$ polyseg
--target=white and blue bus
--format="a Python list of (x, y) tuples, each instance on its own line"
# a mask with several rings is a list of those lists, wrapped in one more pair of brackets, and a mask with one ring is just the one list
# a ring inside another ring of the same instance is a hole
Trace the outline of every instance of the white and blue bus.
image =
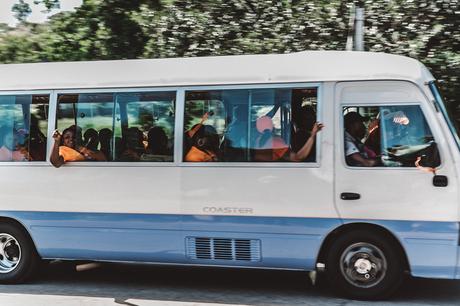
[(460, 142), (452, 119), (436, 87), (434, 78), (422, 64), (410, 58), (376, 53), (348, 52), (303, 52), (292, 54), (137, 60), (23, 64), (0, 65), (0, 283), (22, 283), (32, 275), (40, 260), (57, 259), (313, 271), (323, 271), (334, 287), (354, 298), (381, 298), (393, 293), (401, 283), (403, 274), (429, 278), (460, 279), (459, 234), (459, 182)]

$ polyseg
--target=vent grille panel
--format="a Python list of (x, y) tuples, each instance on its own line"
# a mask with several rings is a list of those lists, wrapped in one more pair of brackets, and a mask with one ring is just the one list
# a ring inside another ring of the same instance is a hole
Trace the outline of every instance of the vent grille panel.
[(192, 259), (219, 260), (256, 262), (261, 260), (261, 255), (260, 240), (250, 239), (213, 238), (207, 237), (187, 237), (186, 242), (187, 256)]

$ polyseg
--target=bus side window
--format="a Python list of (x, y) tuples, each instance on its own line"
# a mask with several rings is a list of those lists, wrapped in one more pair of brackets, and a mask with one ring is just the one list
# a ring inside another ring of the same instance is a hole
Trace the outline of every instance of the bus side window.
[[(59, 153), (64, 159), (64, 161), (104, 161), (111, 160), (112, 156), (112, 152), (110, 144), (107, 137), (113, 135), (113, 110), (114, 102), (113, 93), (81, 93), (79, 94), (62, 94), (58, 95), (57, 127), (63, 134), (60, 145)], [(70, 142), (66, 141), (66, 132), (70, 132), (72, 138)]]
[(0, 162), (11, 161), (15, 162), (26, 161), (46, 161), (46, 137), (48, 125), (47, 117), (48, 113), (49, 95), (9, 95), (0, 97)]
[(440, 160), (435, 141), (431, 131), (420, 107), (415, 105), (402, 105), (398, 106), (364, 107), (344, 107), (343, 112), (344, 119), (345, 159), (349, 166), (366, 167), (378, 166), (389, 167), (415, 167), (419, 166), (436, 167), (440, 165)]
[(184, 162), (209, 162), (213, 161), (230, 162), (316, 162), (316, 135), (313, 131), (317, 120), (316, 116), (317, 98), (318, 92), (317, 88), (265, 88), (263, 89), (240, 89), (205, 91), (192, 91), (186, 92), (185, 106), (184, 139)]
[(185, 105), (184, 140), (183, 145), (184, 161), (189, 162), (209, 162), (222, 161), (222, 157), (220, 145), (225, 131), (227, 117), (223, 102), (222, 91), (192, 91), (186, 93)]
[(174, 124), (175, 92), (122, 92), (120, 93), (96, 93), (62, 94), (58, 96), (58, 109), (57, 126), (60, 131), (72, 130), (74, 142), (69, 144), (70, 150), (63, 142), (60, 147), (61, 155), (69, 151), (67, 161), (101, 161), (134, 162), (144, 161), (155, 162), (173, 162)]
[(175, 100), (176, 92), (169, 91), (167, 92), (141, 92), (117, 93), (116, 98), (119, 116), (121, 123), (121, 139), (115, 143), (117, 154), (116, 161), (139, 162), (172, 162), (174, 149)]

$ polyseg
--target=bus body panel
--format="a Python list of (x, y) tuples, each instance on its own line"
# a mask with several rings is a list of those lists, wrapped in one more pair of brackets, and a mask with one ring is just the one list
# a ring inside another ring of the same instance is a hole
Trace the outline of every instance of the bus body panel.
[[(434, 109), (417, 86), (407, 82), (400, 81), (384, 82), (377, 81), (373, 82), (344, 82), (338, 83), (336, 91), (336, 117), (339, 123), (336, 127), (336, 156), (335, 181), (337, 193), (335, 198), (340, 216), (346, 219), (368, 219), (391, 220), (448, 221), (455, 222), (459, 220), (458, 211), (458, 188), (457, 171), (450, 154), (450, 149), (448, 144), (444, 139), (442, 131), (433, 113)], [(440, 153), (441, 166), (436, 169), (436, 174), (448, 177), (448, 186), (442, 188), (433, 186), (433, 174), (415, 168), (399, 167), (351, 167), (346, 165), (344, 157), (342, 107), (347, 106), (369, 106), (413, 105), (421, 108), (432, 132)], [(353, 201), (342, 201), (339, 196), (343, 192), (355, 192), (361, 194), (361, 199)], [(375, 95), (370, 94), (375, 91)]]
[[(11, 210), (32, 211), (128, 213), (180, 214), (179, 168), (171, 167), (125, 167), (121, 166), (109, 167), (100, 165), (95, 167), (88, 166), (84, 167), (70, 165), (56, 169), (49, 165), (29, 167), (17, 165), (15, 166), (0, 166), (0, 176), (4, 178), (1, 185), (0, 204), (0, 210)], [(25, 184), (28, 180), (32, 184)]]
[[(460, 156), (442, 115), (436, 111), (425, 83), (434, 80), (426, 68), (415, 60), (379, 54), (341, 53), (305, 53), (289, 56), (278, 55), (223, 58), (226, 69), (222, 69), (219, 77), (209, 80), (222, 59), (218, 58), (118, 62), (119, 67), (129, 68), (133, 76), (146, 67), (159, 69), (144, 69), (137, 79), (127, 80), (112, 71), (116, 62), (14, 65), (1, 67), (7, 87), (3, 88), (3, 94), (13, 94), (5, 90), (47, 90), (51, 91), (47, 157), (52, 146), (51, 137), (56, 119), (58, 93), (105, 92), (169, 87), (177, 93), (174, 162), (154, 164), (72, 162), (56, 170), (48, 162), (0, 163), (0, 216), (12, 218), (22, 223), (30, 234), (41, 257), (48, 258), (148, 262), (158, 263), (314, 270), (318, 254), (327, 236), (343, 224), (364, 223), (384, 227), (398, 239), (407, 255), (412, 276), (460, 279), (458, 174)], [(286, 86), (307, 82), (316, 82), (319, 94), (317, 119), (325, 124), (325, 128), (317, 137), (317, 162), (305, 164), (211, 163), (193, 164), (182, 162), (182, 142), (184, 111), (184, 92), (208, 86), (238, 89), (240, 83), (245, 88)], [(342, 106), (420, 105), (439, 147), (442, 163), (436, 174), (448, 176), (449, 185), (443, 189), (432, 186), (432, 175), (413, 168), (350, 168), (344, 162)], [(211, 260), (194, 253), (201, 247), (215, 245), (229, 249), (232, 256), (238, 256), (237, 243), (259, 254), (250, 260), (222, 259), (215, 251)], [(356, 192), (362, 195), (360, 200), (345, 202), (340, 199), (341, 192)], [(41, 82), (37, 82), (37, 75), (42, 78), (43, 65), (51, 67)], [(250, 76), (237, 65), (242, 61), (249, 66)], [(21, 74), (29, 76), (25, 84), (16, 81)], [(74, 68), (84, 72), (74, 79)], [(70, 72), (67, 78), (55, 75)], [(165, 78), (162, 71), (171, 71)], [(327, 64), (319, 60), (328, 57)], [(340, 66), (339, 74), (333, 75)]]
[[(129, 214), (107, 213), (9, 212), (3, 211), (0, 215), (21, 221), (30, 233), (41, 257), (46, 258), (111, 261), (142, 262), (152, 263), (248, 267), (305, 270), (314, 270), (318, 253), (327, 235), (342, 225), (341, 219), (325, 218), (300, 218), (176, 215)], [(346, 224), (367, 224), (381, 226), (391, 232), (401, 244), (407, 255), (412, 275), (420, 277), (443, 278), (458, 278), (456, 272), (457, 244), (459, 224), (454, 222), (404, 221), (350, 219), (342, 221)], [(190, 258), (190, 251), (187, 247), (187, 239), (192, 237), (199, 238), (255, 240), (260, 241), (260, 259), (252, 261)]]
[(333, 193), (331, 172), (325, 171), (326, 167), (316, 168), (237, 168), (223, 167), (211, 167), (183, 167), (181, 173), (181, 211), (185, 214), (218, 215), (269, 216), (311, 218), (338, 218), (333, 203)]
[[(458, 173), (457, 168), (451, 156), (451, 147), (445, 136), (443, 128), (438, 122), (439, 118), (435, 115), (437, 111), (417, 85), (403, 81), (370, 81), (366, 82), (337, 82), (335, 108), (336, 118), (336, 151), (335, 164), (336, 204), (340, 216), (347, 223), (354, 219), (365, 220), (370, 223), (384, 226), (399, 240), (407, 255), (412, 275), (425, 277), (454, 278), (456, 269), (455, 257), (457, 258), (459, 233), (458, 224)], [(433, 174), (416, 168), (351, 167), (346, 164), (344, 155), (343, 107), (384, 107), (393, 105), (414, 105), (421, 109), (434, 137), (440, 154), (441, 164), (436, 170), (436, 175), (445, 175), (448, 179), (448, 186), (442, 188), (433, 186)], [(342, 192), (352, 192), (360, 195), (360, 200), (346, 201), (341, 198)]]
[(407, 57), (382, 53), (370, 52), (308, 51), (289, 54), (248, 55), (201, 57), (119, 60), (65, 62), (0, 65), (0, 78), (1, 90), (17, 91), (49, 89), (118, 88), (196, 86), (208, 85), (265, 84), (354, 80), (378, 80), (399, 79), (412, 80), (421, 84), (426, 81), (434, 79), (425, 66), (416, 60)]
[[(181, 214), (298, 217), (318, 218), (338, 218), (333, 204), (332, 173), (318, 167), (285, 167), (272, 168), (268, 167), (215, 167), (211, 166), (195, 167), (93, 167), (67, 166), (57, 169), (47, 166), (24, 167), (18, 166), (0, 166), (0, 175), (3, 179), (0, 198), (0, 210), (32, 211), (102, 213)], [(33, 184), (25, 185), (30, 180)]]
[[(76, 259), (85, 260), (148, 262), (172, 264), (235, 266), (286, 269), (311, 270), (315, 268), (317, 254), (325, 236), (340, 225), (340, 220), (331, 218), (293, 218), (181, 215), (124, 214), (110, 213), (80, 213), (3, 211), (0, 215), (21, 221), (29, 232), (38, 249), (39, 254), (44, 258)], [(187, 248), (187, 238), (204, 238), (260, 241), (260, 258), (254, 261), (193, 258), (189, 257), (191, 250)]]

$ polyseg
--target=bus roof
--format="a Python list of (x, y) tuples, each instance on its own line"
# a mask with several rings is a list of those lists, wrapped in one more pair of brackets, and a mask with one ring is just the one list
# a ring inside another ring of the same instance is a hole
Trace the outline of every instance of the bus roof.
[(421, 84), (434, 79), (423, 64), (411, 58), (381, 53), (336, 51), (306, 51), (291, 54), (261, 55), (250, 55), (157, 59), (72, 62), (62, 62), (0, 65), (0, 90), (80, 89), (95, 88), (141, 87), (254, 84), (301, 82), (343, 81), (350, 80), (407, 80)]

